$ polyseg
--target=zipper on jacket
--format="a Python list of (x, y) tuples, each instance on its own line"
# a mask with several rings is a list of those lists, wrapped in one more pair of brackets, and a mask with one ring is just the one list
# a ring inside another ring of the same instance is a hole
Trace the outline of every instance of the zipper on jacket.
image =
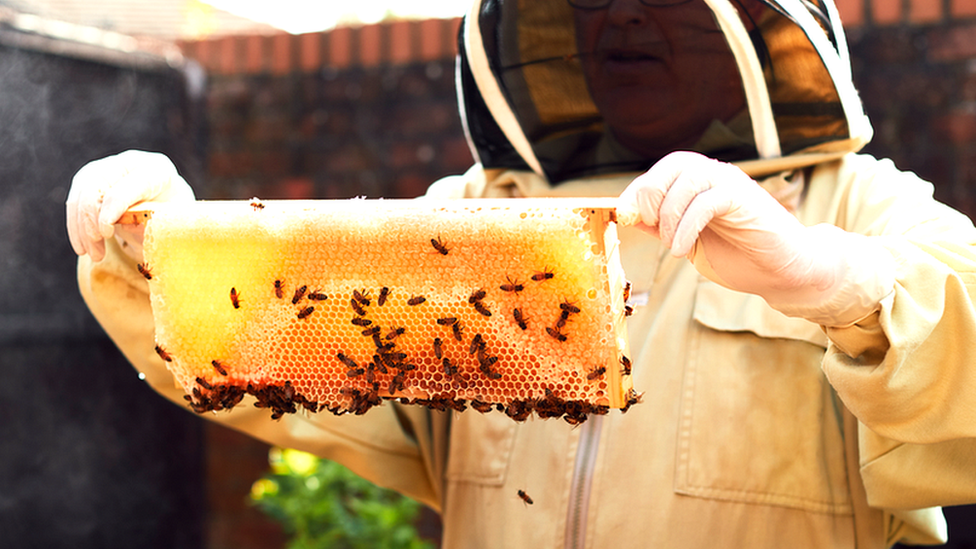
[(595, 465), (603, 419), (603, 415), (591, 415), (583, 425), (578, 444), (570, 493), (564, 545), (567, 549), (582, 549), (585, 545), (585, 540), (589, 502)]

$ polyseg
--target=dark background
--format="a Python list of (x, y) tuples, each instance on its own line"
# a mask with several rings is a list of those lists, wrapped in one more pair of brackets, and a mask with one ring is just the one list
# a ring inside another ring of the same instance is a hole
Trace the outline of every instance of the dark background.
[(188, 171), (199, 165), (200, 152), (186, 148), (188, 102), (180, 75), (173, 70), (137, 70), (0, 46), (0, 373), (0, 546), (37, 548), (202, 547), (204, 504), (202, 423), (149, 391), (87, 311), (78, 292), (75, 271), (76, 258), (68, 242), (64, 222), (64, 201), (73, 173), (87, 161), (131, 147), (170, 151)]
[[(202, 198), (415, 196), (437, 177), (463, 171), (471, 162), (456, 112), (451, 55), (364, 64), (365, 50), (354, 52), (350, 64), (302, 71), (247, 71), (201, 74), (193, 63), (176, 69), (159, 62), (107, 61), (0, 44), (0, 373), (0, 546), (33, 548), (237, 548), (282, 546), (282, 535), (244, 503), (248, 488), (266, 466), (267, 446), (187, 414), (147, 388), (90, 316), (77, 291), (74, 256), (64, 230), (64, 201), (73, 173), (88, 161), (133, 147), (168, 153)], [(878, 135), (867, 150), (936, 182), (937, 196), (971, 215), (976, 211), (976, 64), (976, 28), (947, 21), (933, 26), (862, 28), (850, 33), (856, 79)], [(953, 548), (976, 547), (974, 507), (947, 509)]]

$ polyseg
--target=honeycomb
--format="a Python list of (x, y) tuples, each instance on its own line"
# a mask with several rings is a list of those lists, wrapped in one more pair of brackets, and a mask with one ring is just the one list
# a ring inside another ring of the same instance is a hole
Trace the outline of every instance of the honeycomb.
[(440, 409), (498, 411), (522, 421), (532, 413), (578, 423), (591, 414), (629, 406), (638, 400), (631, 386), (625, 326), (625, 282), (618, 257), (614, 202), (604, 199), (259, 201), (255, 200), (156, 206), (146, 222), (144, 275), (148, 278), (156, 330), (156, 349), (186, 393), (189, 406), (199, 413), (232, 408), (250, 394), (276, 418), (299, 411), (361, 414), (388, 399)]

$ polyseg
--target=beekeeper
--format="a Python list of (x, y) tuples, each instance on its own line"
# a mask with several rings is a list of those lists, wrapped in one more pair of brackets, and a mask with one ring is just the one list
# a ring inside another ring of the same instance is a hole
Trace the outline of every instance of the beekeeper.
[[(431, 197), (621, 196), (619, 209), (640, 221), (620, 231), (622, 264), (633, 285), (634, 314), (628, 322), (635, 386), (645, 395), (629, 412), (592, 417), (577, 428), (557, 420), (514, 421), (500, 413), (442, 413), (390, 403), (359, 417), (294, 414), (276, 422), (250, 405), (207, 417), (267, 441), (340, 461), (367, 478), (424, 502), (442, 513), (444, 547), (833, 547), (883, 547), (898, 541), (934, 543), (947, 537), (939, 506), (976, 501), (972, 456), (976, 455), (976, 318), (970, 289), (976, 284), (976, 230), (968, 218), (933, 200), (931, 185), (885, 161), (856, 153), (872, 134), (853, 85), (844, 33), (831, 0), (534, 0), (530, 2), (476, 1), (463, 23), (458, 78), (462, 119), (477, 163), (466, 174), (442, 179), (428, 190)], [(139, 230), (112, 228), (122, 211), (143, 200), (193, 200), (193, 193), (164, 156), (132, 151), (85, 165), (74, 178), (67, 205), (68, 232), (79, 259), (80, 290), (98, 320), (153, 388), (183, 406), (182, 396), (154, 350), (147, 283), (134, 268), (142, 253)], [(524, 505), (519, 490), (535, 501)]]

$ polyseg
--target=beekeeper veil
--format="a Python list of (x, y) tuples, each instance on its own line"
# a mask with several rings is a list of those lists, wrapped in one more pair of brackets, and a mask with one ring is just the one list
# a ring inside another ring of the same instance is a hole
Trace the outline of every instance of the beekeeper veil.
[[(468, 140), (475, 158), (487, 168), (530, 169), (555, 184), (570, 179), (603, 174), (645, 170), (669, 150), (690, 150), (735, 163), (754, 176), (810, 165), (860, 149), (871, 138), (871, 129), (853, 85), (846, 41), (832, 0), (641, 0), (639, 7), (654, 15), (645, 39), (630, 35), (607, 39), (608, 15), (612, 2), (630, 2), (637, 7), (636, 0), (477, 0), (465, 17), (459, 37), (458, 98)], [(731, 83), (723, 66), (731, 67)]]

